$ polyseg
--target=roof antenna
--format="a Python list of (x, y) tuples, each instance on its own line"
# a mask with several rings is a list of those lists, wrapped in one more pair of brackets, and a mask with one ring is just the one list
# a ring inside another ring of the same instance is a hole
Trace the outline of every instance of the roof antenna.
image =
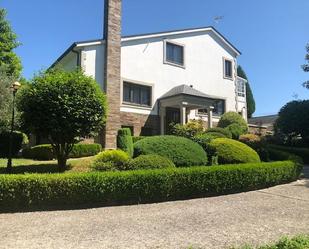
[(218, 23), (221, 22), (222, 19), (223, 21), (224, 17), (225, 16), (215, 16), (213, 19), (216, 24), (220, 24)]

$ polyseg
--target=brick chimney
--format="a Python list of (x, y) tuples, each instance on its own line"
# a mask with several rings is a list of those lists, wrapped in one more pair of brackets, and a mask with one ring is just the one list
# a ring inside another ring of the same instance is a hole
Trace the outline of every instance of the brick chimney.
[(121, 128), (120, 119), (120, 106), (121, 70), (121, 10), (122, 0), (105, 0), (104, 41), (105, 39), (105, 52), (104, 75), (104, 90), (107, 96), (108, 108), (108, 112), (105, 130), (103, 136), (103, 144), (106, 149), (113, 149), (117, 148), (117, 131)]

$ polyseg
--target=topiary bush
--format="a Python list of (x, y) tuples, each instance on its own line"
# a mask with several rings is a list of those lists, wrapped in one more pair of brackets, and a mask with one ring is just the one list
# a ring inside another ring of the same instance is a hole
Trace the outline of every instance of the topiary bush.
[(238, 124), (234, 123), (235, 124), (232, 124), (226, 127), (225, 129), (229, 131), (232, 135), (232, 138), (236, 140), (238, 140), (240, 136), (241, 135), (245, 133), (245, 132)]
[(230, 131), (226, 129), (218, 127), (214, 128), (210, 128), (205, 131), (205, 133), (213, 133), (217, 134), (219, 133), (223, 135), (224, 137), (228, 138), (232, 138), (232, 135)]
[(121, 150), (108, 150), (102, 152), (96, 156), (92, 164), (92, 168), (97, 171), (109, 171), (126, 170), (125, 164), (130, 160), (129, 155), (125, 152)]
[(223, 138), (217, 138), (219, 139), (212, 140), (209, 145), (212, 148), (217, 152), (218, 156), (218, 160), (219, 164), (224, 164), (245, 163), (255, 163), (260, 162), (260, 160), (259, 156), (256, 151), (255, 151), (251, 148), (245, 144), (242, 143), (231, 139)]
[(304, 162), (304, 163), (309, 164), (309, 148), (301, 148), (285, 146), (275, 145), (270, 145), (268, 146), (274, 149), (283, 151), (299, 156), (297, 157), (301, 157)]
[(143, 139), (139, 141), (134, 144), (134, 153), (135, 157), (141, 155), (156, 154), (165, 157), (169, 158), (177, 167), (187, 167), (197, 165), (207, 165), (207, 154), (200, 145), (186, 138), (174, 136), (154, 136)]
[(172, 135), (189, 138), (190, 139), (195, 136), (204, 132), (205, 129), (204, 128), (202, 120), (192, 120), (185, 124), (186, 125), (176, 124), (174, 125), (171, 130)]
[[(29, 141), (27, 135), (21, 132), (15, 131), (12, 134), (12, 156), (17, 156), (18, 152), (22, 149), (22, 146), (28, 144)], [(10, 132), (6, 131), (0, 133), (0, 157), (8, 157), (9, 151)]]
[(142, 155), (138, 157), (129, 161), (126, 166), (127, 169), (130, 170), (147, 169), (151, 169), (170, 168), (174, 168), (175, 166), (175, 164), (169, 159), (168, 158), (157, 155)]
[(133, 144), (140, 140), (141, 140), (147, 137), (145, 136), (132, 136), (133, 142)]
[(243, 117), (239, 114), (235, 112), (228, 112), (224, 114), (223, 114), (220, 119), (218, 125), (218, 127), (225, 128), (233, 124), (237, 124), (241, 129), (242, 130), (242, 134), (246, 133), (248, 131), (248, 127), (246, 122)]
[[(50, 160), (55, 159), (55, 155), (54, 155), (52, 146), (49, 144), (42, 144), (44, 145), (39, 145), (28, 148), (23, 149), (22, 154), (23, 157), (25, 158), (37, 160)], [(72, 149), (72, 150), (69, 155), (69, 158), (78, 158), (92, 156), (96, 155), (102, 150), (102, 146), (99, 144), (75, 144)]]
[(294, 181), (299, 177), (302, 167), (291, 161), (283, 161), (285, 162), (256, 163), (236, 165), (205, 167), (175, 168), (118, 172), (99, 172), (67, 174), (54, 174), (0, 175), (0, 210), (13, 211), (50, 209), (75, 208), (79, 206), (101, 206), (121, 204), (135, 204), (186, 199), (219, 195), (259, 189)]
[(294, 154), (284, 151), (270, 147), (268, 149), (269, 159), (273, 161), (282, 161), (287, 160), (295, 162), (301, 165), (303, 165), (304, 162), (301, 157), (298, 156)]
[(259, 154), (261, 160), (264, 161), (270, 161), (268, 150), (268, 146), (265, 140), (258, 136), (254, 134), (244, 134), (239, 137), (239, 141), (245, 144), (246, 144), (253, 149)]
[(122, 150), (126, 152), (127, 152), (130, 157), (133, 157), (134, 148), (133, 147), (133, 141), (131, 133), (131, 130), (128, 128), (123, 128), (118, 131), (117, 140), (117, 148)]

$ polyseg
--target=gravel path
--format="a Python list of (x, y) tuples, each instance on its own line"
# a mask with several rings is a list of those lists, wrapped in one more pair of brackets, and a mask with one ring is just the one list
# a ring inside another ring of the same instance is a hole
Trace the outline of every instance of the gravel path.
[(84, 210), (6, 214), (0, 214), (0, 248), (54, 249), (65, 248), (79, 249), (117, 248), (186, 248), (190, 246), (196, 248), (228, 248), (233, 245), (240, 245), (244, 243), (258, 244), (275, 240), (284, 235), (293, 235), (301, 233), (309, 233), (309, 179), (263, 190), (218, 197), (145, 205), (100, 208)]

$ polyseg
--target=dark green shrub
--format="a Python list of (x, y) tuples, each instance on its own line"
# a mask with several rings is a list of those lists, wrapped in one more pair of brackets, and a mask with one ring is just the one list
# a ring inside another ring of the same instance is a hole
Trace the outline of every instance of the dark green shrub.
[[(12, 156), (17, 156), (18, 152), (22, 149), (22, 146), (28, 144), (29, 141), (28, 140), (27, 136), (23, 133), (16, 131), (15, 130), (12, 134)], [(8, 157), (9, 149), (10, 132), (1, 132), (0, 135), (0, 157)]]
[(126, 170), (125, 164), (129, 161), (129, 155), (125, 152), (121, 150), (108, 150), (102, 152), (96, 156), (93, 162), (92, 167), (94, 170), (101, 171), (109, 171)]
[(304, 163), (309, 164), (309, 148), (303, 148), (291, 147), (276, 145), (268, 145), (272, 148), (278, 150), (284, 151), (289, 153), (294, 154), (300, 157), (301, 157), (304, 162)]
[(240, 136), (241, 135), (245, 133), (243, 129), (237, 124), (232, 124), (228, 126), (225, 129), (229, 131), (232, 135), (232, 138), (236, 140), (238, 140)]
[(219, 164), (242, 163), (253, 163), (260, 162), (260, 160), (259, 156), (256, 151), (255, 151), (251, 148), (245, 144), (242, 143), (231, 139), (223, 138), (219, 138), (211, 141), (209, 146), (211, 147), (217, 152), (218, 156), (218, 160)]
[[(42, 144), (44, 145), (39, 145), (29, 148), (24, 148), (22, 152), (22, 156), (25, 158), (37, 160), (50, 160), (55, 159), (55, 156), (53, 152), (52, 146), (49, 144)], [(102, 146), (99, 144), (75, 144), (70, 154), (69, 153), (69, 158), (79, 158), (84, 157), (93, 156), (97, 154), (102, 150)]]
[(302, 158), (294, 154), (284, 151), (274, 148), (270, 146), (267, 150), (268, 150), (269, 158), (270, 160), (275, 161), (279, 161), (288, 160), (296, 162), (300, 164), (303, 164), (304, 162)]
[(277, 162), (222, 166), (204, 167), (178, 168), (117, 172), (105, 172), (62, 174), (40, 174), (18, 175), (0, 175), (0, 210), (19, 210), (28, 208), (37, 209), (41, 209), (45, 207), (49, 209), (54, 208), (76, 207), (79, 205), (104, 205), (127, 204), (144, 203), (185, 199), (218, 195), (259, 189), (289, 182), (296, 180), (299, 176), (302, 168), (297, 164), (290, 161), (284, 162)]
[(216, 151), (213, 147), (209, 146), (210, 143), (213, 139), (220, 138), (220, 136), (218, 137), (214, 134), (216, 133), (205, 133), (196, 136), (192, 138), (192, 140), (200, 145), (206, 152), (209, 160), (208, 159), (208, 164), (211, 165), (217, 165), (218, 163), (218, 159)]
[(228, 112), (224, 114), (223, 114), (220, 119), (218, 125), (218, 127), (225, 128), (231, 125), (232, 124), (236, 124), (241, 128), (242, 132), (242, 134), (246, 133), (248, 131), (248, 127), (246, 122), (243, 117), (239, 114), (235, 112)]
[(167, 168), (171, 168), (175, 167), (175, 164), (169, 159), (168, 158), (157, 155), (142, 155), (138, 157), (129, 161), (126, 167), (131, 170), (144, 169), (154, 169)]
[(154, 136), (143, 139), (139, 141), (134, 144), (134, 154), (135, 156), (152, 154), (156, 154), (161, 156), (166, 157), (173, 161), (177, 167), (185, 167), (197, 165), (207, 165), (207, 154), (200, 145), (186, 138), (174, 136)]
[(244, 134), (239, 137), (239, 141), (247, 145), (256, 151), (259, 155), (261, 160), (266, 162), (269, 161), (270, 161), (268, 149), (267, 148), (268, 146), (265, 140), (258, 136), (253, 134)]
[(27, 148), (23, 149), (22, 153), (22, 157), (24, 158), (38, 160), (43, 160), (41, 161), (47, 160), (45, 161), (51, 160), (55, 158), (53, 151), (52, 146), (48, 144), (43, 144), (45, 145), (39, 145), (29, 148)]
[(131, 130), (128, 128), (123, 128), (118, 131), (117, 140), (117, 145), (118, 149), (120, 149), (126, 152), (127, 152), (130, 157), (133, 157), (134, 148), (133, 147), (133, 141), (131, 133)]
[(204, 134), (207, 134), (213, 137), (214, 138), (227, 138), (225, 135), (220, 132), (208, 132)]
[(214, 128), (211, 128), (207, 129), (205, 133), (216, 133), (214, 134), (222, 133), (220, 134), (224, 135), (224, 137), (228, 138), (232, 138), (232, 135), (230, 131), (226, 129), (218, 127)]
[(74, 145), (72, 150), (69, 155), (69, 158), (76, 158), (87, 157), (96, 155), (102, 151), (102, 146), (99, 144), (93, 143), (95, 144), (76, 144)]
[(133, 136), (132, 139), (133, 139), (133, 143), (137, 143), (136, 142), (145, 138), (147, 137), (145, 136)]

